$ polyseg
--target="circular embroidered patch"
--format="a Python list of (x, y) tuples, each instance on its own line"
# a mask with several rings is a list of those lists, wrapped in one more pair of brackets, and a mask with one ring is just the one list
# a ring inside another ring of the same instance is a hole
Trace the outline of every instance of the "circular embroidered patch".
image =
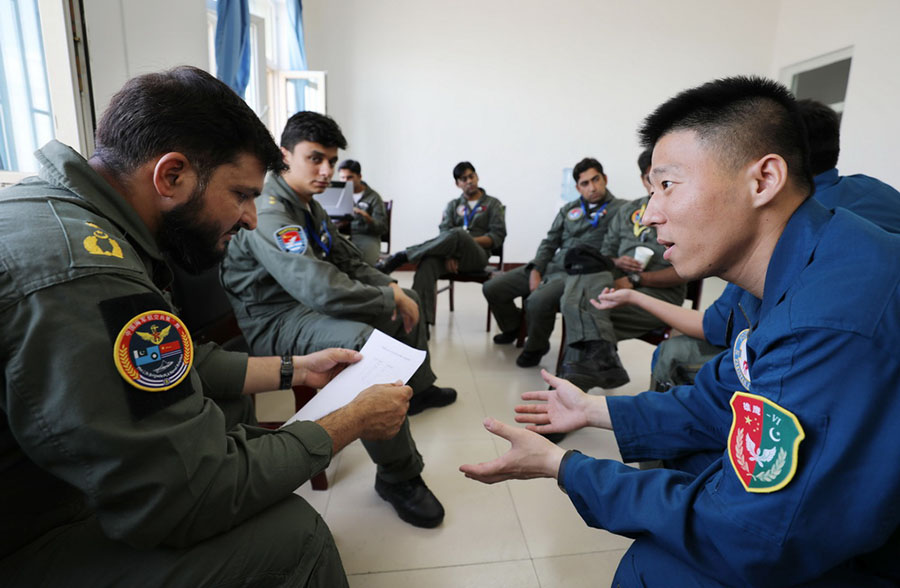
[(465, 205), (461, 204), (457, 207), (456, 212), (458, 216), (465, 216), (467, 211), (467, 207)]
[(308, 238), (306, 232), (302, 227), (294, 225), (295, 226), (286, 226), (277, 230), (274, 235), (276, 243), (280, 249), (288, 253), (303, 254), (306, 250), (308, 246)]
[(749, 371), (749, 365), (747, 355), (747, 341), (749, 334), (749, 329), (744, 329), (736, 337), (732, 353), (734, 369), (741, 383), (745, 390), (749, 391), (751, 382)]
[(192, 339), (186, 327), (178, 317), (166, 311), (154, 310), (136, 315), (122, 328), (116, 339), (113, 352), (115, 365), (121, 376), (132, 386), (146, 391), (157, 392), (171, 389), (183, 381), (191, 368), (193, 357)]
[(647, 206), (645, 206), (633, 211), (630, 217), (631, 223), (638, 226), (641, 222), (642, 215), (646, 207)]
[(574, 221), (578, 220), (583, 217), (584, 211), (580, 208), (574, 208), (567, 212), (567, 216), (569, 220)]

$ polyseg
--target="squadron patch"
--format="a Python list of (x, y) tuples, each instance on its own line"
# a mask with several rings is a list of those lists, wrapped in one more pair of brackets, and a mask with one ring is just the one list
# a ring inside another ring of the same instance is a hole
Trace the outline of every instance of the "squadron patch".
[(646, 231), (650, 230), (650, 226), (645, 226), (641, 224), (642, 218), (647, 206), (645, 202), (640, 209), (636, 209), (631, 215), (631, 221), (633, 225), (633, 233), (635, 237), (639, 237)]
[(274, 234), (276, 243), (280, 249), (288, 253), (303, 254), (307, 249), (309, 242), (305, 229), (299, 226), (293, 225), (283, 227), (277, 230)]
[(357, 205), (358, 208), (365, 211), (366, 210), (368, 210), (369, 206), (369, 204), (365, 202), (359, 202)]
[(582, 208), (574, 208), (568, 211), (567, 218), (572, 221), (576, 221), (580, 219), (584, 216), (584, 212)]
[(738, 334), (735, 340), (732, 353), (733, 365), (738, 378), (745, 390), (749, 391), (751, 383), (749, 371), (749, 366), (747, 348), (747, 340), (749, 336), (750, 329), (745, 329)]
[(743, 392), (734, 392), (730, 402), (733, 414), (733, 420), (728, 439), (728, 455), (735, 472), (746, 491), (756, 493), (769, 493), (781, 489), (789, 483), (796, 473), (799, 443), (806, 437), (803, 429), (795, 415), (764, 397)]
[(92, 234), (83, 240), (83, 245), (86, 251), (93, 255), (101, 255), (115, 257), (123, 260), (123, 252), (121, 247), (117, 241), (111, 237), (97, 225), (91, 222), (86, 222), (85, 224), (95, 229)]
[(458, 216), (465, 216), (467, 211), (467, 206), (463, 204), (461, 204), (457, 207), (456, 212)]
[(161, 310), (153, 310), (136, 315), (121, 329), (115, 341), (113, 352), (114, 362), (120, 374), (127, 383), (142, 390), (153, 392), (159, 392), (171, 389), (181, 383), (189, 373), (193, 359), (193, 344), (187, 328), (174, 314)]

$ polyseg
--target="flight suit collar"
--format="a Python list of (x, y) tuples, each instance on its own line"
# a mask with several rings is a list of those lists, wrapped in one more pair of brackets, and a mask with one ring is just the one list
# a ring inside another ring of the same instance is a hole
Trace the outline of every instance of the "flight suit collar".
[[(478, 188), (481, 194), (475, 202), (476, 207), (481, 204), (487, 199), (488, 195), (483, 188)], [(466, 198), (465, 193), (461, 193), (458, 199), (458, 202), (464, 204), (468, 205), (469, 200)]]
[(821, 191), (837, 184), (840, 178), (837, 168), (833, 168), (814, 176), (814, 183), (815, 193), (821, 192)]
[(833, 215), (824, 207), (812, 198), (808, 198), (794, 213), (788, 222), (776, 246), (767, 269), (760, 318), (777, 305), (803, 269), (810, 263), (821, 236)]
[(111, 186), (103, 177), (90, 167), (85, 159), (72, 148), (53, 139), (42, 148), (35, 152), (35, 156), (42, 165), (38, 176), (52, 186), (68, 190), (97, 210), (100, 214), (115, 224), (128, 236), (129, 240), (140, 247), (152, 258), (162, 261), (163, 257), (156, 240), (130, 203)]

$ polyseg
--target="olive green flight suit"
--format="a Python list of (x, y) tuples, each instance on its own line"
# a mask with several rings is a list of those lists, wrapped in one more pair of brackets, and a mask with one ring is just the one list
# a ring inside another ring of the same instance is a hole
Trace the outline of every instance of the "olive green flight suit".
[[(567, 278), (564, 266), (565, 254), (573, 247), (580, 244), (587, 244), (599, 249), (607, 232), (610, 220), (626, 201), (618, 199), (608, 190), (605, 199), (592, 207), (585, 205), (583, 210), (581, 198), (568, 202), (560, 208), (546, 236), (539, 245), (535, 258), (527, 265), (494, 277), (483, 285), (483, 292), (502, 332), (511, 332), (519, 329), (521, 314), (514, 300), (519, 297), (526, 297), (525, 308), (528, 336), (524, 350), (529, 351), (543, 351), (549, 348), (549, 338), (553, 330), (556, 314), (559, 310)], [(532, 268), (541, 273), (542, 281), (532, 293), (529, 289), (529, 278)], [(591, 224), (596, 219), (596, 226)]]
[[(260, 355), (305, 354), (331, 347), (361, 349), (375, 328), (411, 346), (428, 351), (424, 324), (421, 319), (409, 334), (405, 333), (401, 317), (391, 318), (396, 309), (391, 287), (392, 279), (363, 261), (359, 250), (339, 233), (324, 209), (313, 198), (307, 207), (280, 175), (269, 174), (262, 195), (257, 198), (258, 226), (254, 231), (241, 230), (231, 241), (221, 267), (222, 281), (241, 329), (252, 351)], [(423, 471), (423, 461), (415, 446), (407, 420), (396, 437), (385, 441), (362, 441), (378, 468), (378, 476), (391, 483), (408, 480)], [(418, 393), (432, 385), (436, 378), (430, 367), (430, 355), (407, 383)], [(415, 292), (404, 290), (416, 301)]]
[(135, 329), (170, 350), (174, 339), (177, 359), (143, 357), (145, 369), (175, 376), (140, 387), (129, 375), (130, 348), (115, 354), (116, 344), (140, 315), (166, 316), (172, 330), (180, 325), (165, 290), (173, 278), (153, 237), (134, 209), (72, 149), (54, 141), (35, 153), (42, 166), (39, 176), (0, 192), (0, 346), (4, 377), (0, 390), (0, 578), (3, 585), (165, 586), (306, 584), (318, 586), (347, 585), (331, 534), (317, 513), (292, 491), (329, 464), (333, 446), (328, 434), (316, 422), (298, 422), (276, 432), (256, 427), (243, 388), (248, 357), (212, 346), (193, 348), (188, 333)]
[[(654, 329), (664, 326), (663, 322), (649, 313), (635, 306), (623, 306), (608, 310), (599, 310), (589, 303), (590, 298), (596, 298), (604, 287), (612, 287), (615, 278), (625, 274), (618, 272), (616, 277), (610, 271), (589, 274), (568, 276), (561, 304), (567, 331), (567, 360), (577, 361), (578, 350), (573, 348), (586, 341), (603, 340), (613, 342), (636, 337)], [(609, 257), (634, 256), (635, 249), (641, 245), (655, 251), (644, 271), (651, 272), (667, 268), (672, 265), (662, 258), (665, 248), (657, 242), (656, 229), (640, 224), (640, 219), (649, 200), (649, 196), (626, 203), (620, 207), (611, 220), (600, 248), (601, 253)], [(652, 297), (678, 305), (684, 301), (686, 287), (684, 283), (674, 286), (662, 288), (640, 286), (636, 290)]]
[(351, 233), (351, 242), (359, 248), (367, 264), (374, 265), (378, 260), (381, 249), (381, 237), (388, 231), (386, 210), (383, 200), (380, 195), (364, 182), (365, 188), (359, 201), (354, 206), (368, 213), (374, 220), (369, 224), (362, 215), (354, 214), (350, 227)]
[[(447, 259), (456, 259), (459, 264), (458, 272), (479, 272), (485, 269), (491, 251), (502, 246), (506, 236), (505, 209), (500, 200), (489, 195), (481, 188), (481, 196), (473, 208), (463, 194), (448, 203), (443, 213), (437, 237), (406, 249), (409, 260), (418, 263), (412, 287), (419, 294), (427, 324), (434, 324), (436, 307), (436, 283), (439, 276), (447, 273), (445, 264)], [(493, 244), (488, 248), (481, 247), (473, 238), (481, 236), (489, 236)]]

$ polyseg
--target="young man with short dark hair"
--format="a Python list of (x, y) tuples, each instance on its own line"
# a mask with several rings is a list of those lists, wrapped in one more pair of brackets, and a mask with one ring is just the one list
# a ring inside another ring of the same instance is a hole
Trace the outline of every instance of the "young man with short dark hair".
[(366, 262), (373, 266), (377, 263), (380, 253), (382, 236), (388, 232), (387, 215), (382, 197), (363, 180), (361, 166), (358, 161), (348, 159), (340, 163), (338, 170), (341, 181), (353, 183), (353, 197), (354, 201), (353, 218), (350, 222), (350, 239), (361, 251)]
[(512, 442), (511, 451), (490, 463), (461, 466), (466, 475), (490, 483), (512, 478), (555, 477), (587, 524), (636, 538), (619, 566), (614, 585), (886, 585), (900, 581), (896, 560), (900, 514), (896, 506), (900, 488), (900, 452), (894, 424), (900, 420), (900, 365), (894, 354), (900, 342), (900, 268), (884, 262), (900, 251), (900, 238), (845, 210), (830, 211), (814, 199), (803, 124), (792, 95), (783, 87), (767, 79), (738, 77), (714, 81), (675, 96), (649, 116), (640, 132), (645, 146), (653, 146), (652, 197), (642, 222), (655, 227), (667, 258), (685, 280), (717, 275), (746, 290), (741, 306), (751, 326), (740, 333), (732, 353), (723, 353), (701, 370), (694, 385), (629, 397), (588, 396), (567, 382), (545, 375), (553, 390), (525, 394), (524, 399), (548, 401), (520, 407), (517, 419), (542, 432), (565, 432), (589, 425), (613, 430), (624, 462), (683, 457), (699, 452), (719, 452), (700, 472), (673, 469), (635, 470), (618, 461), (593, 459), (555, 446), (537, 434), (488, 419), (485, 427)]
[[(361, 348), (376, 328), (410, 345), (428, 351), (415, 293), (401, 289), (394, 281), (364, 262), (358, 249), (340, 236), (324, 209), (312, 198), (329, 186), (339, 150), (347, 146), (339, 127), (332, 118), (313, 112), (299, 112), (290, 118), (281, 137), (281, 150), (287, 170), (268, 176), (258, 201), (258, 231), (239, 231), (229, 246), (222, 267), (222, 281), (244, 335), (255, 354), (302, 353), (333, 347)], [(363, 443), (378, 468), (375, 487), (380, 496), (392, 504), (402, 519), (421, 528), (440, 525), (445, 511), (420, 477), (424, 465), (406, 421), (392, 440)], [(456, 400), (456, 390), (436, 387), (428, 356), (409, 381), (414, 393), (408, 413), (414, 414), (429, 407), (444, 406)]]
[(473, 165), (466, 160), (455, 165), (452, 172), (456, 186), (462, 190), (462, 194), (448, 203), (444, 210), (437, 237), (398, 252), (377, 266), (382, 271), (389, 274), (408, 261), (418, 263), (412, 287), (419, 295), (426, 323), (433, 326), (435, 320), (436, 300), (436, 284), (438, 277), (446, 273), (479, 272), (484, 269), (492, 251), (501, 247), (506, 237), (505, 209), (500, 200), (487, 194), (479, 185), (479, 178)]

